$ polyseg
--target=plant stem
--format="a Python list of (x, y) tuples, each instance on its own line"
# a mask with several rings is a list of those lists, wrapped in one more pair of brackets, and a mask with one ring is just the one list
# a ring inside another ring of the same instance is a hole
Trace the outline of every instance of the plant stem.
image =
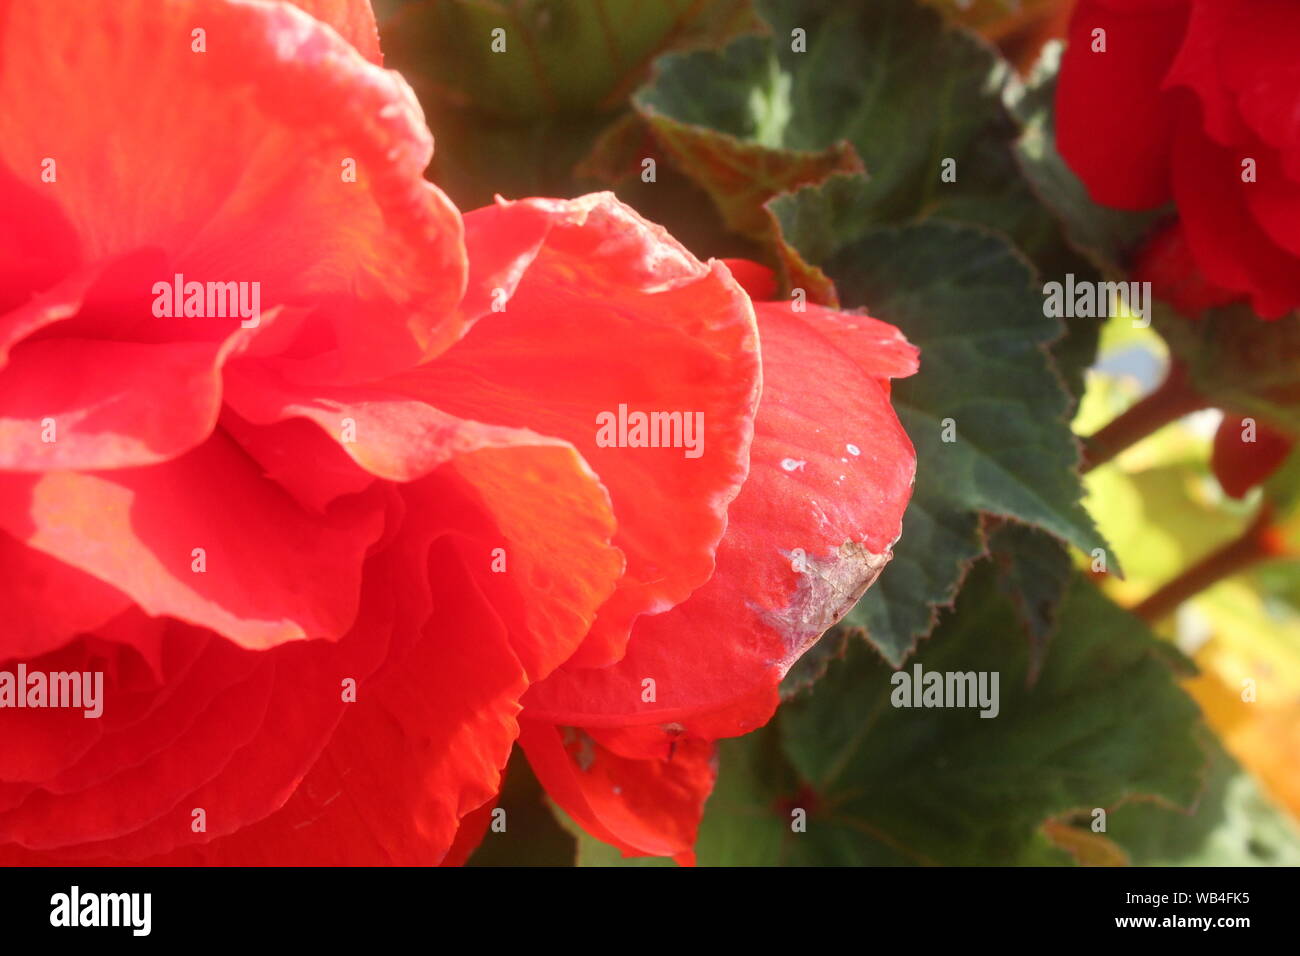
[(1084, 441), (1084, 455), (1083, 470), (1087, 471), (1112, 459), (1130, 446), (1184, 415), (1209, 407), (1209, 403), (1192, 388), (1185, 367), (1175, 362), (1160, 386)]
[(1154, 623), (1176, 610), (1181, 603), (1216, 583), (1259, 562), (1279, 556), (1282, 552), (1272, 528), (1273, 508), (1266, 503), (1245, 531), (1238, 537), (1212, 552), (1161, 587), (1132, 609), (1133, 613), (1149, 623)]

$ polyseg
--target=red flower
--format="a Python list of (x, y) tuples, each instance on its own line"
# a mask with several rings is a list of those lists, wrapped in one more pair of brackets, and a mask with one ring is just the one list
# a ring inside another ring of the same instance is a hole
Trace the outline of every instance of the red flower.
[(1208, 284), (1250, 299), (1258, 315), (1275, 318), (1300, 305), (1300, 89), (1300, 7), (1289, 0), (1080, 0), (1073, 18), (1058, 87), (1058, 139), (1061, 153), (1100, 203), (1126, 209), (1155, 208), (1173, 199), (1191, 255)]
[[(463, 216), (422, 175), (433, 145), (408, 86), (381, 68), (369, 4), (339, 0), (284, 3), (133, 0), (91, 6), (0, 1), (0, 275), (0, 605), (0, 705), (4, 674), (102, 674), (101, 716), (88, 720), (82, 709), (0, 706), (0, 862), (423, 863), (443, 861), (466, 817), (461, 857), (518, 736), (555, 797), (596, 834), (636, 852), (685, 854), (711, 778), (711, 740), (757, 727), (770, 714), (779, 675), (877, 573), (899, 531), (915, 459), (889, 405), (886, 378), (913, 370), (916, 356), (893, 328), (861, 316), (754, 306), (723, 262), (704, 263), (609, 195), (500, 204)], [(596, 424), (625, 410), (679, 413), (687, 448), (607, 442)]]

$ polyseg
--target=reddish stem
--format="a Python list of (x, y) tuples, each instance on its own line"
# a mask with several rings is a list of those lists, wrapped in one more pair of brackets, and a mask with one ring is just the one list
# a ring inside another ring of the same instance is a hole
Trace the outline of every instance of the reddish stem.
[(1238, 537), (1208, 555), (1164, 585), (1132, 609), (1133, 613), (1149, 623), (1154, 623), (1177, 609), (1180, 604), (1214, 584), (1255, 564), (1280, 555), (1281, 551), (1272, 523), (1273, 509), (1266, 503), (1247, 529)]
[(1192, 388), (1185, 368), (1180, 364), (1174, 363), (1160, 386), (1084, 441), (1084, 455), (1083, 470), (1087, 471), (1109, 461), (1129, 447), (1168, 424), (1190, 413), (1209, 407), (1209, 403)]

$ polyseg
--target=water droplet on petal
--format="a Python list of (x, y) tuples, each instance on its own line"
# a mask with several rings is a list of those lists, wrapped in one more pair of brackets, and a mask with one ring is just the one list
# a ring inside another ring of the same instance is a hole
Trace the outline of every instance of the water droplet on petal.
[(860, 455), (860, 449), (856, 445), (852, 444), (847, 444), (846, 449), (851, 455), (856, 456)]

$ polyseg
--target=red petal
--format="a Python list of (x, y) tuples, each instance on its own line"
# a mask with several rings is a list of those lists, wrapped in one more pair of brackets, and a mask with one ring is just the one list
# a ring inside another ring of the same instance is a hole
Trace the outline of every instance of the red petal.
[[(132, 691), (118, 673), (106, 688), (105, 714), (98, 721), (107, 731), (91, 750), (58, 774), (36, 779), (42, 789), (54, 795), (74, 794), (103, 784), (123, 771), (154, 759), (159, 753), (185, 739), (214, 701), (247, 681), (268, 659), (246, 652), (208, 632), (167, 619), (150, 619), (133, 609), (97, 631), (95, 636), (130, 646), (153, 643), (157, 669), (150, 684)], [(91, 643), (84, 639), (73, 646)]]
[(914, 370), (916, 352), (883, 322), (821, 310), (807, 322), (781, 302), (757, 306), (764, 353), (764, 393), (757, 417), (750, 478), (732, 506), (714, 577), (683, 604), (667, 613), (638, 620), (625, 658), (607, 669), (557, 672), (526, 695), (520, 741), (545, 790), (584, 830), (632, 855), (673, 856), (688, 863), (702, 809), (714, 779), (711, 738), (747, 732), (770, 718), (777, 701), (777, 685), (791, 663), (840, 615), (849, 609), (882, 567), (900, 530), (915, 468), (915, 454), (888, 402), (880, 370)]
[[(188, 721), (171, 706), (157, 706), (142, 720), (103, 742), (42, 791), (24, 797), (8, 817), (0, 816), (0, 835), (70, 861), (164, 853), (184, 844), (217, 838), (205, 849), (183, 850), (150, 862), (269, 863), (438, 863), (455, 836), (459, 819), (494, 795), (517, 730), (514, 719), (529, 669), (551, 670), (578, 645), (621, 571), (607, 499), (572, 448), (544, 443), (478, 450), (402, 490), (407, 517), (389, 545), (366, 565), (366, 598), (355, 629), (338, 643), (296, 642), (263, 654), (234, 653), (259, 665), (244, 682), (222, 680), (219, 695), (208, 705), (203, 686), (177, 694), (174, 703), (197, 708)], [(340, 678), (351, 675), (360, 683), (357, 704), (340, 704)], [(196, 835), (188, 828), (195, 806), (208, 811), (208, 833)], [(493, 570), (492, 544), (505, 546), (509, 565), (500, 574)], [(315, 766), (312, 762), (343, 710), (348, 715)], [(386, 649), (393, 642), (383, 675), (363, 681)], [(150, 800), (130, 799), (146, 778), (153, 781)], [(212, 721), (230, 724), (225, 735), (205, 736)], [(64, 813), (75, 816), (76, 827), (57, 826)], [(159, 736), (175, 723), (183, 730), (171, 738)], [(242, 727), (225, 708), (238, 703)], [(195, 680), (214, 669), (194, 667)]]
[(1209, 140), (1194, 124), (1190, 116), (1180, 123), (1174, 170), (1174, 190), (1188, 244), (1205, 278), (1217, 286), (1251, 295), (1254, 311), (1264, 317), (1279, 317), (1300, 302), (1300, 272), (1295, 258), (1280, 249), (1253, 218), (1247, 205), (1246, 193), (1260, 184), (1241, 182), (1241, 155)]
[[(397, 74), (376, 68), (333, 30), (287, 4), (130, 0), (70, 8), (58, 3), (6, 3), (0, 8), (0, 98), (8, 104), (0, 119), (0, 165), (53, 201), (79, 238), (84, 259), (91, 262), (143, 248), (161, 249), (169, 269), (158, 280), (180, 273), (195, 281), (260, 281), (263, 305), (293, 303), (318, 305), (343, 346), (386, 334), (401, 354), (388, 356), (389, 364), (418, 355), (459, 299), (465, 273), (459, 215), (422, 176), (433, 146), (414, 95)], [(57, 162), (57, 182), (40, 182), (45, 157)], [(343, 5), (319, 4), (318, 11), (356, 19)], [(206, 52), (192, 52), (192, 31), (205, 30)], [(355, 160), (356, 182), (342, 176), (346, 160)]]
[[(102, 785), (65, 796), (36, 791), (14, 811), (0, 816), (0, 835), (27, 848), (47, 850), (95, 840), (105, 840), (135, 831), (143, 824), (160, 817), (222, 767), (239, 748), (251, 740), (263, 722), (275, 675), (274, 667), (261, 668), (246, 682), (235, 686), (216, 699), (182, 738), (144, 766), (124, 769)], [(187, 827), (178, 819), (172, 829), (178, 837)], [(193, 807), (207, 806), (196, 802)]]
[(725, 259), (724, 261), (732, 275), (754, 301), (771, 301), (776, 295), (778, 287), (774, 271), (766, 266), (748, 260), (734, 259)]
[[(0, 712), (0, 780), (6, 785), (28, 785), (23, 791), (30, 791), (30, 785), (56, 775), (81, 758), (100, 738), (105, 728), (103, 720), (86, 719), (85, 709), (55, 708), (20, 709), (8, 704)], [(81, 645), (63, 649), (27, 662), (28, 672), (49, 673), (67, 672), (79, 674), (87, 670), (103, 670), (103, 661), (93, 659), (89, 647)], [(4, 669), (15, 682), (17, 695), (26, 696), (28, 687), (18, 682), (20, 672), (8, 663)]]
[[(451, 536), (472, 581), (507, 629), (508, 640), (532, 681), (543, 678), (569, 659), (589, 632), (599, 610), (614, 591), (624, 570), (623, 554), (610, 543), (616, 529), (608, 497), (577, 454), (566, 446), (488, 448), (458, 458), (440, 482), (421, 485), (405, 494), (412, 510), (407, 521), (419, 525), (437, 521), (440, 532)], [(448, 506), (447, 502), (469, 501), (476, 507)]]
[[(330, 389), (314, 400), (293, 401), (267, 376), (244, 378), (243, 373), (233, 378), (236, 408), (260, 422), (296, 415), (307, 417), (337, 437), (344, 422), (350, 421), (354, 440), (339, 445), (366, 471), (399, 481), (411, 481), (448, 462), (454, 489), (440, 487), (432, 499), (419, 483), (405, 492), (411, 520), (422, 524), (439, 517), (474, 549), (465, 560), (497, 610), (509, 622), (512, 642), (534, 680), (544, 676), (571, 656), (580, 640), (590, 632), (596, 610), (610, 596), (625, 567), (622, 553), (608, 542), (615, 532), (608, 496), (570, 445), (522, 429), (499, 427), (458, 419), (417, 401), (376, 389)], [(448, 514), (436, 496), (473, 500), (479, 507)], [(311, 500), (321, 500), (319, 492), (308, 489)]]
[(1300, 33), (1300, 8), (1287, 0), (1256, 0), (1249, 5), (1235, 4), (1207, 5), (1226, 15), (1215, 25), (1221, 27), (1214, 36), (1216, 52), (1225, 84), (1233, 91), (1240, 114), (1258, 137), (1281, 152), (1286, 164), (1285, 174), (1293, 180), (1300, 180), (1300, 64), (1296, 57), (1296, 43)]
[(264, 476), (280, 485), (303, 507), (317, 514), (324, 514), (330, 505), (341, 496), (360, 493), (376, 482), (375, 476), (363, 469), (347, 455), (335, 436), (331, 436), (309, 421), (302, 419), (291, 419), (266, 425), (254, 425), (239, 417), (227, 405), (220, 420), (221, 427), (261, 466)]
[(198, 445), (211, 433), (221, 405), (220, 348), (207, 343), (147, 344), (60, 338), (23, 343), (11, 352), (8, 365), (0, 372), (0, 468), (15, 471), (121, 468), (149, 464), (173, 458)]
[[(709, 577), (727, 506), (742, 481), (759, 381), (757, 344), (750, 302), (721, 264), (703, 265), (660, 229), (605, 194), (569, 201), (535, 200), (501, 204), (467, 215), (472, 262), (485, 253), (493, 264), (472, 285), (468, 302), (491, 301), (478, 286), (493, 276), (521, 277), (503, 311), (484, 314), (459, 343), (418, 371), (384, 384), (462, 418), (528, 429), (567, 440), (582, 453), (609, 492), (619, 522), (615, 542), (627, 555), (627, 572), (618, 590), (603, 609), (574, 663), (600, 665), (621, 656), (631, 623), (638, 615), (665, 611)], [(600, 413), (617, 414), (621, 403), (632, 410), (703, 414), (703, 455), (691, 459), (684, 448), (602, 447), (596, 442)], [(550, 224), (539, 246), (539, 217)]]
[(7, 365), (11, 349), (29, 336), (47, 327), (74, 317), (78, 314), (87, 293), (101, 274), (99, 269), (83, 269), (69, 276), (48, 290), (31, 296), (0, 316), (0, 370)]
[(465, 865), (482, 842), (492, 821), (495, 805), (489, 800), (476, 810), (472, 811), (461, 820), (453, 844), (439, 864), (445, 867), (457, 867)]
[[(386, 647), (385, 635), (392, 625), (392, 604), (382, 572), (375, 576), (358, 627), (338, 643), (301, 642), (261, 654), (237, 650), (218, 640), (212, 645), (218, 656), (200, 658), (179, 683), (166, 686), (166, 701), (141, 720), (105, 737), (97, 749), (59, 778), (45, 782), (15, 809), (0, 816), (0, 839), (51, 852), (51, 859), (63, 861), (134, 859), (236, 831), (282, 805), (321, 750), (342, 713), (341, 678), (352, 677), (360, 684), (375, 669)], [(205, 811), (207, 830), (195, 832), (193, 810)]]
[(1257, 182), (1241, 185), (1246, 203), (1257, 224), (1263, 229), (1269, 239), (1291, 258), (1291, 271), (1300, 271), (1300, 182), (1287, 177), (1281, 159), (1272, 150), (1262, 147), (1250, 152), (1256, 162)]
[(482, 448), (564, 443), (523, 429), (497, 426), (461, 419), (385, 386), (315, 386), (308, 391), (284, 381), (271, 370), (254, 362), (234, 363), (227, 372), (227, 401), (240, 417), (255, 425), (270, 425), (302, 417), (315, 423), (366, 473), (393, 481), (406, 482), (420, 478), (459, 455)]
[(92, 631), (132, 605), (130, 599), (120, 591), (73, 567), (26, 546), (0, 530), (0, 580), (6, 582), (4, 601), (5, 628), (0, 637), (0, 659), (29, 659), (56, 649), (75, 634)]
[[(93, 474), (53, 472), (37, 477), (0, 475), (0, 527), (23, 542), (125, 592), (150, 615), (168, 615), (216, 630), (242, 646), (258, 650), (291, 640), (340, 637), (350, 627), (357, 610), (363, 556), (382, 531), (382, 509), (370, 498), (341, 502), (326, 519), (308, 514), (266, 480), (229, 438), (218, 434), (195, 451), (164, 465)], [(194, 571), (195, 548), (205, 549), (206, 572)]]
[[(1071, 21), (1068, 45), (1062, 61), (1057, 92), (1057, 138), (1059, 151), (1098, 202), (1115, 207), (1137, 209), (1159, 205), (1169, 198), (1169, 166), (1173, 129), (1168, 99), (1161, 86), (1181, 43), (1189, 8), (1186, 2), (1114, 5), (1096, 0), (1081, 0)], [(1092, 30), (1106, 30), (1106, 52), (1092, 52)]]
[(795, 312), (787, 305), (762, 303), (758, 307), (763, 315), (776, 314), (783, 308), (799, 319), (854, 362), (860, 372), (879, 381), (888, 391), (888, 379), (910, 377), (919, 369), (919, 352), (896, 327), (861, 313), (839, 311), (808, 303), (803, 312)]
[(712, 744), (696, 740), (682, 740), (670, 757), (639, 759), (621, 756), (601, 744), (583, 730), (525, 720), (521, 722), (520, 742), (536, 775), (550, 797), (590, 834), (620, 849), (627, 856), (681, 856), (680, 862), (693, 862), (692, 849), (705, 802), (717, 776)]
[[(767, 720), (775, 703), (776, 685), (790, 665), (860, 596), (889, 558), (911, 490), (916, 457), (874, 372), (869, 345), (880, 337), (874, 320), (861, 334), (862, 349), (836, 347), (856, 341), (848, 323), (862, 323), (862, 316), (845, 316), (834, 343), (818, 331), (831, 316), (807, 322), (781, 302), (757, 306), (763, 345), (765, 389), (756, 424), (750, 478), (731, 508), (728, 529), (718, 553), (716, 575), (683, 604), (666, 614), (638, 620), (626, 658), (610, 668), (574, 671), (567, 668), (531, 689), (525, 700), (526, 717), (566, 726), (599, 727), (672, 723), (693, 736), (708, 737), (745, 733)], [(654, 680), (652, 699), (648, 699), (646, 680)]]
[[(584, 530), (585, 509), (542, 505), (573, 480), (561, 471), (582, 466), (570, 450), (544, 447), (480, 451), (457, 461), (456, 477), (441, 473), (403, 491), (413, 509), (393, 554), (404, 574), (397, 579), (400, 593), (424, 579), (433, 589), (422, 606), (407, 593), (396, 646), (380, 677), (362, 688), (325, 752), (284, 808), (268, 819), (196, 852), (203, 862), (229, 864), (427, 864), (440, 862), (456, 837), (459, 820), (495, 796), (517, 729), (514, 716), (527, 679), (516, 648), (536, 657), (548, 640), (563, 652), (576, 646), (592, 613), (617, 576), (618, 564), (604, 567), (605, 584), (588, 571), (602, 550), (587, 534), (609, 534), (608, 513)], [(486, 548), (461, 546), (470, 509), (461, 494), (468, 486), (495, 514), (510, 556), (509, 573), (497, 576), (512, 581), (536, 630), (525, 635), (516, 628), (511, 602), (499, 607), (483, 596), (484, 581), (493, 573)], [(514, 487), (496, 488), (493, 483), (514, 479)], [(572, 595), (585, 590), (585, 609)]]
[(81, 261), (80, 247), (74, 227), (62, 215), (50, 194), (49, 184), (42, 184), (26, 170), (21, 178), (0, 164), (0, 270), (0, 366), (11, 337), (6, 313), (23, 306), (34, 295), (66, 280), (76, 272)]
[(386, 664), (382, 673), (362, 687), (321, 755), (281, 809), (265, 819), (199, 847), (143, 861), (148, 864), (261, 865), (429, 865), (439, 863), (455, 838), (458, 820), (494, 797), (517, 730), (515, 701), (525, 685), (525, 677), (489, 607), (477, 598), (454, 553), (444, 547), (434, 554), (434, 599), (440, 611), (416, 642)]
[(1195, 3), (1191, 7), (1181, 48), (1166, 78), (1166, 87), (1183, 86), (1195, 92), (1200, 105), (1200, 121), (1209, 135), (1221, 144), (1239, 143), (1251, 137), (1242, 121), (1237, 99), (1227, 85), (1221, 68), (1225, 33), (1233, 20), (1231, 5), (1219, 3)]

